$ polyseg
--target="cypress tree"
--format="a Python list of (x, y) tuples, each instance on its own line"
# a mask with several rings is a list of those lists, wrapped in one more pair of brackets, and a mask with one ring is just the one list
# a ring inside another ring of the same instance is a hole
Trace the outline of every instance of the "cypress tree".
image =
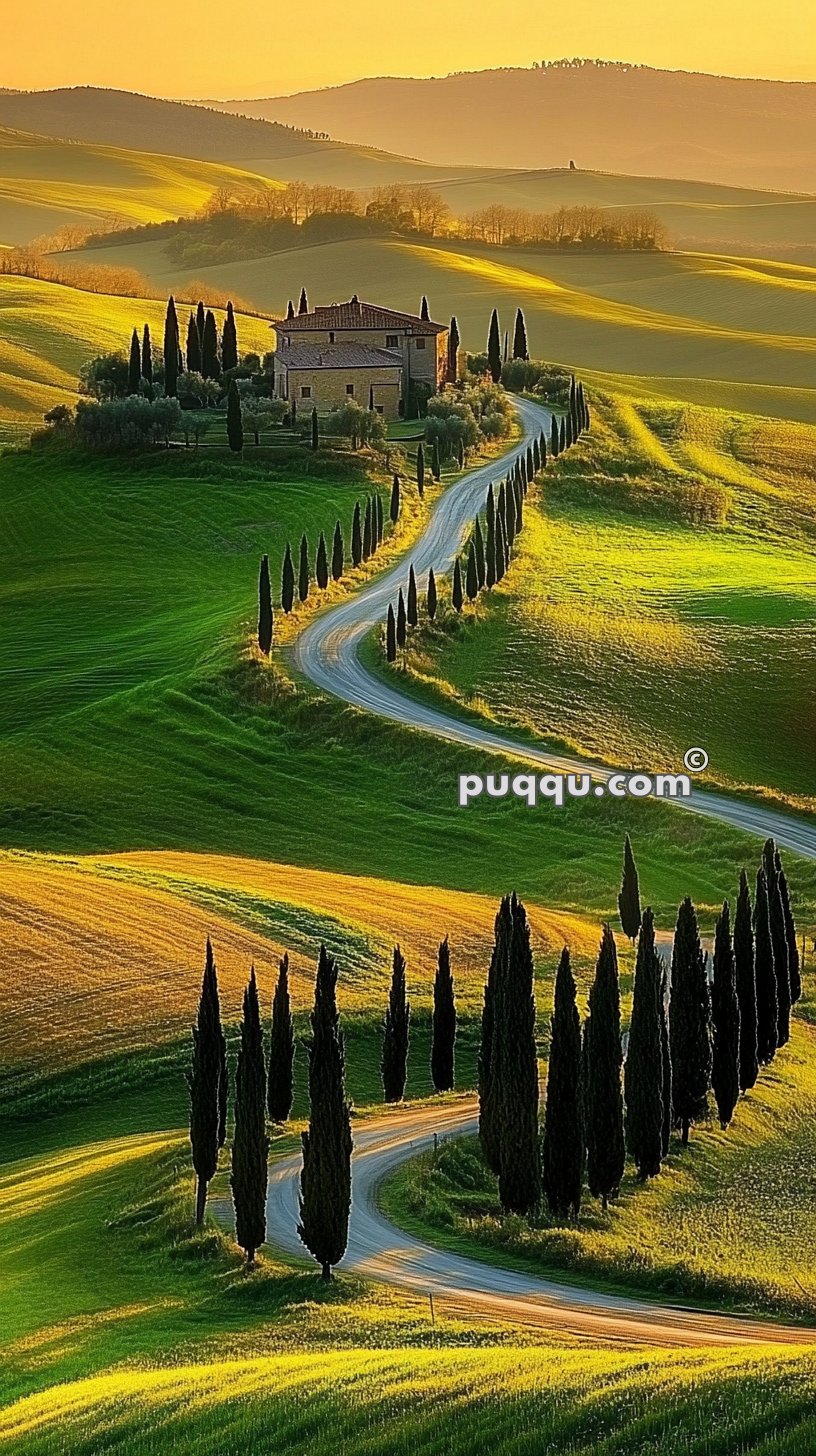
[(295, 1037), (289, 990), (289, 958), (287, 952), (279, 962), (279, 968), (272, 1006), (268, 1070), (267, 1103), (270, 1120), (277, 1123), (284, 1123), (288, 1121), (293, 1104)]
[(535, 455), (532, 446), (528, 446), (525, 461), (525, 478), (522, 482), (522, 494), (526, 494), (528, 485), (533, 481), (536, 471)]
[(778, 1025), (777, 984), (775, 974), (769, 912), (767, 884), (764, 868), (760, 867), (757, 876), (753, 923), (755, 951), (755, 965), (757, 1008), (757, 1053), (760, 1064), (766, 1065), (772, 1061), (778, 1047)]
[(508, 561), (508, 557), (503, 520), (501, 514), (497, 513), (496, 545), (495, 549), (496, 567), (496, 577), (497, 581), (502, 579), (506, 572)]
[(535, 437), (532, 448), (533, 454), (533, 473), (535, 477), (541, 471), (541, 455), (539, 437)]
[(313, 407), (311, 417), (311, 447), (314, 452), (318, 451), (320, 446), (319, 424), (317, 411), (316, 407)]
[(163, 349), (165, 380), (165, 394), (169, 397), (175, 397), (177, 393), (179, 341), (179, 331), (174, 299), (172, 294), (168, 301), (165, 319)]
[(740, 1027), (739, 1071), (740, 1088), (744, 1092), (755, 1085), (759, 1071), (757, 1027), (757, 994), (751, 900), (747, 873), (742, 870), (735, 914), (733, 945), (736, 987), (739, 1005)]
[(486, 567), (485, 550), (480, 519), (478, 515), (475, 519), (473, 540), (476, 560), (477, 579), (479, 591), (484, 587), (486, 578)]
[(299, 301), (298, 312), (299, 315), (303, 315), (308, 313), (308, 301), (305, 287), (302, 287)]
[(643, 914), (640, 928), (633, 991), (632, 1009), (624, 1074), (626, 1113), (625, 1124), (627, 1148), (636, 1166), (639, 1178), (643, 1181), (659, 1173), (663, 1154), (663, 1124), (664, 1120), (663, 1057), (661, 1041), (663, 967), (655, 945), (654, 918), (648, 907)]
[(452, 605), (457, 613), (461, 612), (463, 601), (463, 590), (460, 559), (457, 556), (454, 565), (452, 584)]
[(504, 964), (509, 955), (513, 929), (509, 895), (502, 899), (495, 921), (493, 949), (484, 991), (478, 1064), (479, 1116), (479, 1137), (483, 1155), (488, 1166), (497, 1177), (500, 1165), (501, 1126), (497, 1076), (495, 1035), (498, 1017), (497, 1006), (499, 976), (505, 975)]
[(449, 942), (447, 936), (439, 946), (433, 994), (432, 1042), (431, 1057), (431, 1074), (434, 1087), (439, 1093), (454, 1090), (456, 1019), (454, 983), (451, 971)]
[(468, 600), (472, 602), (476, 599), (479, 590), (478, 575), (476, 561), (475, 545), (472, 537), (469, 545), (466, 572), (466, 581), (465, 583)]
[(355, 504), (353, 515), (351, 541), (351, 552), (353, 567), (359, 567), (363, 558), (363, 543), (360, 505), (358, 500)]
[(505, 486), (503, 519), (504, 519), (508, 551), (511, 552), (517, 532), (515, 484), (509, 476)]
[(298, 588), (298, 594), (300, 602), (305, 602), (308, 598), (310, 582), (310, 570), (308, 540), (304, 532), (301, 539), (299, 555)]
[(407, 621), (410, 626), (414, 628), (418, 625), (418, 604), (416, 579), (413, 564), (411, 564), (409, 571), (409, 579), (407, 595)]
[(542, 430), (539, 440), (540, 470), (542, 472), (544, 471), (547, 465), (547, 445), (545, 436)]
[(206, 944), (206, 956), (196, 1024), (192, 1031), (193, 1049), (191, 1069), (187, 1077), (190, 1100), (190, 1137), (193, 1165), (196, 1175), (195, 1219), (198, 1226), (203, 1223), (208, 1186), (217, 1169), (219, 1150), (224, 1141), (226, 1118), (226, 1046), (221, 1025), (217, 972), (209, 938)]
[(229, 448), (234, 453), (242, 453), (244, 440), (243, 422), (241, 400), (235, 378), (230, 383), (227, 395), (226, 426)]
[(687, 1145), (691, 1123), (699, 1120), (707, 1114), (712, 1061), (710, 997), (705, 957), (700, 940), (696, 914), (691, 899), (686, 896), (679, 909), (672, 954), (671, 999), (669, 1023), (674, 1114), (681, 1127), (683, 1144)]
[(716, 924), (711, 995), (713, 1031), (712, 1083), (721, 1127), (727, 1128), (740, 1095), (739, 1072), (740, 1039), (739, 1008), (736, 985), (734, 954), (731, 940), (729, 904), (726, 900)]
[(287, 541), (282, 568), (281, 605), (285, 613), (291, 613), (294, 602), (295, 580), (293, 563), (290, 545)]
[(576, 1003), (576, 988), (570, 965), (569, 951), (565, 948), (562, 952), (556, 976), (547, 1081), (542, 1160), (544, 1190), (550, 1211), (556, 1217), (578, 1216), (582, 1196), (585, 1158), (584, 1105), (582, 1082), (581, 1026)]
[(373, 547), (372, 538), (372, 507), (371, 498), (367, 498), (366, 503), (363, 521), (362, 544), (362, 556), (363, 560), (367, 560), (371, 556)]
[(315, 567), (315, 578), (319, 589), (324, 590), (328, 587), (329, 575), (326, 544), (324, 534), (321, 530), (317, 549)]
[(559, 428), (559, 454), (564, 452), (567, 448), (566, 419), (562, 417)]
[(507, 495), (505, 481), (501, 481), (499, 488), (496, 510), (497, 526), (500, 521), (503, 527), (504, 537), (505, 543), (508, 538), (507, 505)]
[(417, 453), (416, 466), (416, 476), (419, 499), (423, 499), (424, 494), (425, 466), (424, 452), (422, 443), (420, 442)]
[(312, 1035), (308, 1048), (309, 1070), (310, 1126), (302, 1135), (303, 1167), (301, 1176), (299, 1236), (321, 1266), (323, 1279), (330, 1280), (332, 1266), (339, 1262), (346, 1250), (351, 1200), (351, 1164), (352, 1142), (349, 1111), (345, 1095), (345, 1052), (336, 1003), (337, 964), (321, 946), (315, 990), (315, 1004), (311, 1019)]
[(525, 361), (529, 359), (528, 346), (524, 316), (520, 306), (516, 313), (513, 344), (513, 358)]
[(186, 367), (188, 372), (201, 373), (201, 341), (195, 317), (191, 311), (188, 322), (186, 346)]
[(787, 878), (782, 865), (780, 853), (777, 848), (775, 855), (775, 866), (783, 910), (788, 957), (791, 1000), (792, 1004), (798, 1002), (802, 994), (801, 970), (796, 928), (791, 905), (790, 894)]
[(203, 301), (199, 300), (196, 312), (196, 324), (199, 340), (199, 355), (203, 354), (203, 346), (206, 318), (206, 314)]
[(499, 1196), (503, 1210), (522, 1215), (528, 1214), (538, 1201), (541, 1187), (538, 1124), (539, 1085), (535, 1028), (534, 971), (526, 909), (514, 893), (510, 898), (510, 930), (509, 953), (499, 964), (494, 1032), (494, 1059), (500, 1123), (499, 1165)]
[(218, 356), (218, 341), (216, 320), (212, 311), (207, 309), (202, 344), (202, 373), (205, 378), (216, 380), (220, 378), (221, 372), (220, 362)]
[(427, 298), (424, 294), (421, 299), (420, 314), (420, 318), (424, 321), (429, 321), (429, 310)]
[(143, 328), (142, 341), (141, 364), (141, 370), (142, 376), (148, 385), (151, 386), (153, 381), (152, 344), (149, 325), (145, 323)]
[(433, 568), (429, 568), (426, 602), (428, 618), (432, 623), (435, 619), (438, 602), (436, 583)]
[(560, 435), (557, 417), (553, 414), (551, 417), (551, 453), (554, 459), (557, 458), (560, 452)]
[(495, 502), (492, 482), (488, 491), (486, 510), (486, 543), (485, 580), (488, 588), (492, 587), (497, 579), (495, 522), (496, 518)]
[(458, 468), (463, 471), (465, 462), (465, 449), (463, 440), (461, 438), (457, 441), (456, 448), (456, 457)]
[(387, 616), (386, 637), (386, 655), (388, 663), (393, 663), (396, 659), (397, 654), (396, 627), (393, 605), (389, 604)]
[(237, 333), (232, 302), (228, 300), (225, 319), (222, 331), (221, 350), (222, 367), (225, 372), (237, 368), (239, 362)]
[(638, 873), (632, 850), (629, 834), (625, 837), (623, 870), (621, 887), (618, 897), (619, 918), (624, 933), (633, 943), (638, 934), (641, 922), (641, 911)]
[(461, 341), (456, 316), (451, 317), (449, 330), (447, 360), (447, 381), (454, 384), (457, 378), (458, 354)]
[(259, 578), (259, 590), (258, 643), (260, 651), (268, 656), (271, 650), (273, 631), (273, 614), (268, 555), (264, 554), (261, 559)]
[(128, 395), (135, 395), (140, 393), (141, 381), (141, 352), (138, 332), (135, 327), (132, 332), (128, 368), (128, 384), (127, 389)]
[(516, 488), (515, 508), (516, 520), (516, 535), (523, 529), (524, 521), (524, 490), (519, 485)]
[(668, 1014), (668, 1004), (669, 998), (666, 966), (663, 966), (660, 995), (660, 1022), (662, 1065), (663, 1076), (662, 1081), (663, 1113), (662, 1145), (663, 1157), (668, 1157), (670, 1150), (672, 1129), (674, 1125), (674, 1111), (671, 1054)]
[(438, 439), (434, 439), (432, 446), (432, 461), (431, 468), (434, 481), (440, 482), (442, 470), (440, 448)]
[(403, 1098), (406, 1084), (409, 1045), (410, 1007), (407, 997), (405, 960), (398, 944), (393, 952), (389, 1000), (384, 1021), (381, 1069), (385, 1101), (389, 1103), (400, 1102)]
[(340, 580), (343, 574), (344, 566), (344, 544), (340, 519), (336, 523), (333, 540), (331, 571), (332, 579), (336, 581)]
[(500, 328), (497, 310), (494, 308), (491, 316), (487, 347), (487, 356), (489, 370), (494, 383), (498, 383), (501, 377), (502, 367), (501, 344)]
[(246, 1254), (247, 1269), (253, 1268), (256, 1251), (266, 1239), (266, 1209), (269, 1141), (266, 1132), (266, 1072), (256, 978), (253, 966), (248, 986), (244, 992), (240, 1042), (236, 1073), (235, 1124), (232, 1151), (231, 1185), (235, 1217), (236, 1241)]
[(589, 995), (589, 1013), (584, 1028), (585, 1114), (586, 1118), (587, 1174), (591, 1193), (601, 1199), (603, 1209), (607, 1208), (608, 1200), (617, 1196), (625, 1164), (625, 1148), (621, 1075), (622, 1061), (619, 979), (616, 946), (610, 927), (605, 925), (593, 983)]
[(773, 839), (767, 839), (763, 849), (763, 861), (768, 891), (769, 914), (775, 973), (777, 985), (777, 1039), (779, 1048), (788, 1042), (790, 1035), (791, 994), (788, 949), (784, 912), (776, 866), (776, 847)]
[(393, 475), (390, 503), (390, 520), (395, 526), (399, 518), (401, 506), (400, 491), (400, 478), (398, 472)]
[(396, 626), (397, 642), (400, 649), (405, 649), (407, 641), (407, 619), (404, 596), (400, 587), (398, 597), (397, 620)]
[(294, 319), (295, 315), (294, 305), (291, 299), (289, 299), (287, 307), (287, 312), (286, 317), (288, 321)]

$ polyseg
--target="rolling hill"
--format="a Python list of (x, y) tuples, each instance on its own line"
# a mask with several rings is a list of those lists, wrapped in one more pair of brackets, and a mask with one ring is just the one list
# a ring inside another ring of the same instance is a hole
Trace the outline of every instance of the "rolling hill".
[(344, 140), (404, 151), (409, 137), (411, 151), (431, 162), (530, 168), (576, 165), (608, 171), (707, 179), (721, 183), (811, 191), (816, 187), (816, 84), (744, 79), (587, 61), (554, 63), (538, 69), (509, 68), (420, 79), (385, 76), (296, 95), (223, 103), (231, 112), (318, 129)]

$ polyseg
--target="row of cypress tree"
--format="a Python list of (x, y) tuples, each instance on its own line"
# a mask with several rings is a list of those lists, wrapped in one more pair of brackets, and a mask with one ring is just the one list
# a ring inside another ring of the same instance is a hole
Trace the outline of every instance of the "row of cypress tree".
[[(217, 380), (239, 365), (238, 339), (233, 304), (228, 302), (220, 342), (214, 313), (199, 302), (195, 311), (190, 313), (186, 334), (185, 349), (182, 353), (179, 322), (174, 298), (171, 294), (168, 303), (164, 323), (163, 351), (165, 378), (164, 383), (165, 395), (173, 397), (178, 393), (178, 376), (184, 371), (200, 373), (205, 377)], [(144, 350), (142, 350), (142, 377), (147, 377), (144, 373)], [(134, 330), (134, 338), (138, 345), (138, 337)], [(133, 340), (130, 354), (133, 361)]]
[[(385, 1102), (400, 1102), (404, 1095), (407, 1079), (410, 1033), (410, 1004), (407, 993), (406, 963), (400, 947), (396, 945), (393, 952), (389, 996), (383, 1027), (381, 1070)], [(457, 1024), (454, 982), (451, 968), (449, 939), (447, 935), (438, 948), (433, 994), (431, 1072), (434, 1089), (439, 1092), (451, 1091), (455, 1084), (455, 1044)]]

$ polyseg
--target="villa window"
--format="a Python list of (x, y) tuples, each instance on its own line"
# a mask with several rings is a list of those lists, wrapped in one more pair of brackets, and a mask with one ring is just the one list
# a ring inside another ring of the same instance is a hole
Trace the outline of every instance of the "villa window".
[(386, 334), (386, 347), (390, 349), (395, 349), (399, 347), (399, 336), (395, 334)]
[(311, 386), (303, 385), (301, 387), (300, 394), (302, 399), (306, 399), (311, 398), (312, 394)]
[(353, 396), (355, 387), (353, 383), (346, 383), (346, 394), (349, 396)]
[(416, 340), (416, 350), (424, 350), (426, 346), (426, 341), (424, 337), (418, 337)]
[(384, 407), (381, 403), (375, 406), (375, 412), (380, 415), (384, 415)]
[(335, 331), (331, 330), (333, 331), (329, 331), (328, 340), (330, 344), (335, 344)]

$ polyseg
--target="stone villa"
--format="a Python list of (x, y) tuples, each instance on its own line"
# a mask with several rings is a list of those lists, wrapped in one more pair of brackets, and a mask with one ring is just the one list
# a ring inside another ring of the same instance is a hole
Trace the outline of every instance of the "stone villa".
[(445, 382), (448, 356), (448, 328), (430, 320), (363, 302), (355, 295), (350, 301), (317, 309), (273, 322), (277, 343), (275, 354), (275, 389), (278, 397), (321, 412), (339, 407), (352, 398), (364, 408), (372, 408), (389, 420), (400, 417), (412, 386), (425, 383), (433, 393)]

